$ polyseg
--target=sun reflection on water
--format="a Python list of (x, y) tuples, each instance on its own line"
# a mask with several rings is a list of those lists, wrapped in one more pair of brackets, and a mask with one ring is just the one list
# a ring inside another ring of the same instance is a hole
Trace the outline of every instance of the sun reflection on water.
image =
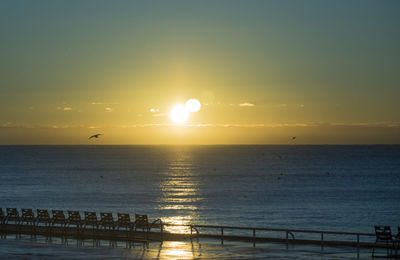
[[(169, 163), (167, 172), (165, 173), (165, 177), (160, 186), (162, 193), (159, 199), (159, 209), (162, 210), (168, 211), (168, 217), (162, 217), (162, 222), (177, 225), (190, 225), (196, 216), (196, 212), (198, 208), (197, 202), (202, 200), (199, 190), (199, 182), (192, 163), (192, 158), (186, 153), (182, 151), (176, 151), (176, 157)], [(165, 226), (165, 231), (176, 233), (190, 233), (190, 227), (186, 226), (167, 226)]]
[(176, 225), (178, 226), (166, 226), (164, 227), (167, 232), (185, 234), (190, 234), (190, 227), (185, 225), (189, 225), (192, 219), (190, 216), (173, 216), (175, 217), (170, 217), (162, 218), (162, 221), (165, 223)]
[(168, 241), (162, 244), (162, 250), (160, 250), (158, 258), (161, 259), (192, 259), (198, 257), (194, 254), (199, 250), (197, 247), (197, 250), (193, 248), (193, 244), (192, 244), (185, 242), (172, 241)]

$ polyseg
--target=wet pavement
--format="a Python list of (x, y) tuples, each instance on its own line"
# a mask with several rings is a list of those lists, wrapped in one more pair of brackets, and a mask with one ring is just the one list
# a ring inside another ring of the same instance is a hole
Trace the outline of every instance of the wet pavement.
[(140, 243), (130, 244), (126, 242), (118, 242), (87, 240), (83, 241), (72, 239), (65, 240), (58, 238), (47, 239), (39, 236), (35, 238), (27, 235), (19, 237), (15, 235), (7, 235), (0, 238), (0, 259), (371, 259), (371, 249), (359, 249), (352, 247), (324, 247), (312, 245), (290, 245), (278, 243), (260, 243), (254, 248), (251, 243), (231, 241), (226, 241), (222, 246), (219, 241), (211, 239), (204, 239), (189, 241), (166, 241), (162, 243), (156, 242), (152, 242), (147, 245)]

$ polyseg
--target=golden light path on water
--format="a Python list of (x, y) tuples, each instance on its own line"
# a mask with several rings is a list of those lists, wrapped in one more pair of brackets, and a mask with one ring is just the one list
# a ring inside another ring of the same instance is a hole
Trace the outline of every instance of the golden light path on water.
[(176, 259), (215, 259), (220, 258), (221, 254), (218, 249), (213, 248), (214, 253), (203, 252), (202, 247), (199, 243), (194, 243), (178, 241), (165, 241), (158, 246), (155, 246), (147, 249), (140, 252), (131, 251), (127, 258), (128, 259)]
[[(195, 174), (193, 170), (192, 160), (187, 153), (178, 149), (174, 152), (175, 158), (169, 163), (165, 178), (161, 184), (162, 195), (159, 199), (160, 210), (168, 210), (173, 213), (173, 216), (161, 218), (164, 223), (178, 225), (187, 225), (191, 224), (193, 219), (196, 215), (197, 205), (194, 203), (202, 199), (199, 194), (198, 182), (195, 177)], [(184, 226), (165, 226), (165, 231), (176, 233), (190, 233), (190, 227)]]
[(172, 241), (168, 241), (163, 244), (163, 246), (162, 250), (160, 250), (158, 257), (160, 259), (192, 259), (196, 257), (194, 248), (192, 247), (195, 245), (186, 242)]

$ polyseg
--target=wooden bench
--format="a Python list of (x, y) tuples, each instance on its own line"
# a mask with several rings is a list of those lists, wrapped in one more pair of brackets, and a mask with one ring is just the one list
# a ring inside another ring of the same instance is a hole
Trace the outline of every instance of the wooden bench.
[(115, 229), (115, 224), (112, 213), (102, 213), (101, 211), (100, 216), (100, 227), (104, 228), (105, 229)]
[(28, 224), (35, 225), (36, 219), (34, 215), (34, 213), (32, 209), (26, 209), (22, 208), (21, 210), (22, 214), (21, 215), (21, 219), (20, 223), (22, 224), (26, 223)]
[(117, 227), (118, 229), (123, 228), (130, 231), (133, 229), (133, 223), (131, 222), (130, 215), (126, 213), (117, 213), (118, 218), (117, 223)]
[(142, 229), (143, 232), (145, 232), (144, 240), (148, 240), (148, 234), (151, 230), (153, 228), (160, 228), (161, 233), (162, 231), (162, 224), (161, 219), (157, 219), (150, 223), (147, 215), (135, 214), (135, 218), (134, 227), (136, 232), (138, 229)]
[(52, 226), (59, 225), (62, 227), (65, 227), (67, 223), (67, 221), (64, 212), (61, 210), (52, 210)]
[(49, 213), (48, 210), (45, 210), (37, 209), (37, 213), (36, 224), (38, 227), (40, 224), (44, 224), (44, 226), (49, 227), (50, 227), (51, 223), (51, 218)]
[(148, 221), (148, 217), (147, 215), (135, 214), (135, 218), (134, 227), (136, 232), (138, 229), (142, 229), (142, 231), (147, 231), (147, 233), (150, 229), (149, 223)]
[(82, 221), (81, 216), (79, 212), (80, 211), (68, 211), (68, 215), (67, 224), (69, 228), (71, 225), (75, 225), (78, 229), (82, 227), (83, 223), (83, 219)]
[(20, 220), (20, 216), (18, 210), (15, 208), (7, 208), (6, 210), (7, 214), (6, 216), (5, 223), (9, 223), (11, 221), (15, 223), (13, 224), (19, 224)]
[(84, 213), (85, 217), (84, 222), (84, 227), (91, 226), (93, 230), (93, 231), (98, 229), (99, 225), (99, 223), (97, 217), (96, 212), (89, 212), (85, 211)]
[(62, 234), (66, 234), (67, 231), (66, 230), (67, 220), (63, 211), (61, 210), (52, 210), (52, 220), (51, 224), (52, 230), (53, 232), (54, 227), (58, 227), (57, 226), (61, 228), (61, 232)]

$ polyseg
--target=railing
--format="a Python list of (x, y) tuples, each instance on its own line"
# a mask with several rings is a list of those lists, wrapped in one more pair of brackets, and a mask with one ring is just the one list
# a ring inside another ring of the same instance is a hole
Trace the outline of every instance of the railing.
[[(254, 247), (257, 241), (273, 241), (290, 243), (288, 242), (300, 242), (318, 244), (322, 246), (332, 244), (339, 245), (341, 244), (351, 246), (358, 246), (356, 247), (364, 246), (371, 247), (374, 242), (372, 238), (376, 238), (374, 233), (349, 232), (327, 231), (314, 230), (292, 229), (265, 228), (249, 227), (226, 226), (214, 225), (184, 225), (168, 223), (162, 223), (163, 226), (172, 226), (187, 227), (190, 231), (190, 237), (207, 237), (218, 238), (221, 240), (221, 244), (224, 244), (224, 240), (230, 239), (252, 241)], [(284, 234), (284, 239), (275, 237), (257, 236), (260, 231), (265, 232), (275, 232)], [(235, 230), (248, 231), (252, 232), (252, 236), (243, 236), (243, 234), (232, 235), (226, 235), (226, 230)], [(350, 236), (354, 238), (352, 241), (346, 240), (326, 240), (326, 235), (339, 236)], [(306, 234), (318, 234), (320, 239), (296, 239), (295, 235)], [(215, 231), (213, 233), (201, 232), (200, 234), (200, 229), (210, 229)], [(361, 242), (361, 238), (370, 238), (370, 241)], [(193, 236), (193, 231), (194, 229), (197, 235)]]

